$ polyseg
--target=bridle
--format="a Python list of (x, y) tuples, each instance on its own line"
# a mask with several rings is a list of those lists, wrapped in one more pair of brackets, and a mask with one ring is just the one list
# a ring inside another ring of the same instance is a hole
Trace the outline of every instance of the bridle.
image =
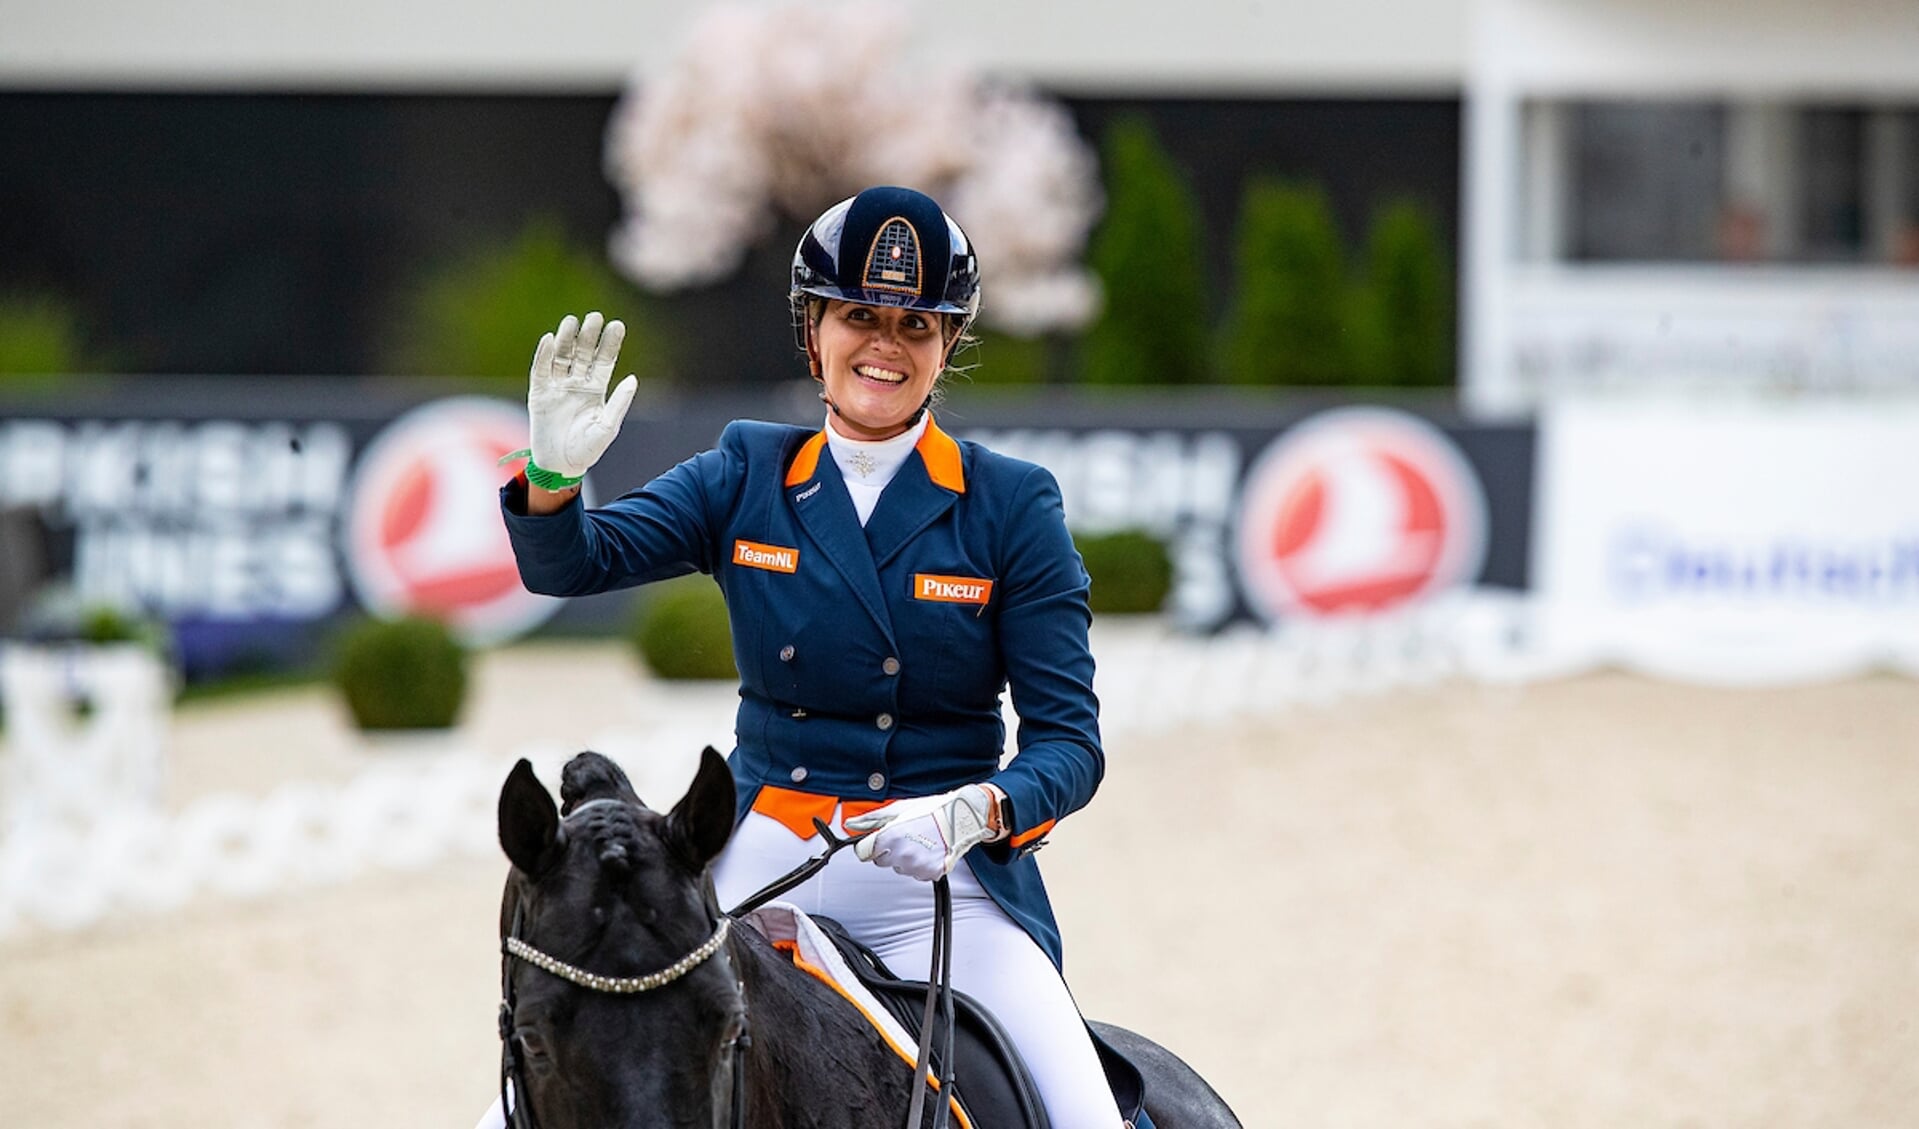
[[(509, 1129), (538, 1129), (524, 1078), (525, 1066), (514, 1038), (512, 962), (516, 958), (582, 988), (613, 994), (633, 994), (664, 988), (687, 975), (723, 949), (733, 922), (801, 884), (826, 866), (834, 854), (859, 838), (837, 836), (825, 821), (815, 817), (814, 827), (829, 847), (755, 893), (720, 917), (711, 937), (666, 968), (637, 977), (607, 977), (578, 968), (537, 949), (519, 936), (524, 922), (524, 905), (516, 901), (512, 925), (502, 942), (503, 988), (499, 1027), (503, 1047), (501, 1101)], [(949, 881), (943, 876), (934, 882), (935, 914), (931, 964), (912, 1093), (906, 1123), (907, 1129), (920, 1129), (924, 1105), (922, 1094), (937, 1034), (942, 1035), (946, 1050), (936, 1092), (935, 1113), (929, 1129), (945, 1129), (954, 1087), (955, 1006), (951, 984), (952, 905)], [(745, 1052), (752, 1045), (744, 1011), (741, 1029), (731, 1042), (732, 1097), (729, 1123), (732, 1129), (744, 1129)], [(604, 797), (580, 805), (567, 815), (568, 820), (589, 807), (620, 802)], [(736, 990), (743, 994), (744, 986), (736, 979)]]
[[(512, 974), (512, 959), (520, 960), (579, 987), (610, 994), (629, 995), (664, 988), (687, 975), (723, 949), (733, 920), (730, 915), (722, 915), (709, 939), (667, 967), (638, 977), (610, 977), (596, 974), (567, 963), (534, 947), (520, 936), (524, 923), (524, 904), (516, 901), (511, 927), (502, 941), (503, 988), (499, 1024), (502, 1045), (501, 1105), (510, 1129), (538, 1129), (525, 1079), (525, 1065), (514, 1037), (515, 995)], [(742, 1010), (742, 1027), (731, 1042), (733, 1085), (730, 1120), (731, 1129), (744, 1129), (744, 1054), (751, 1044)], [(592, 806), (620, 802), (603, 797), (577, 806), (567, 819)], [(736, 980), (736, 992), (744, 987)]]

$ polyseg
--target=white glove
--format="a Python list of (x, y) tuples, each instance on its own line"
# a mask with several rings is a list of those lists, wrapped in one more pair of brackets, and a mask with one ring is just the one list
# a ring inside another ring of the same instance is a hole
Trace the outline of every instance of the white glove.
[(857, 857), (922, 881), (932, 881), (949, 873), (966, 852), (980, 842), (996, 840), (1005, 833), (993, 828), (997, 797), (986, 787), (975, 783), (935, 796), (900, 800), (845, 821), (844, 828), (852, 833), (868, 832), (854, 844)]
[[(637, 389), (637, 377), (628, 374), (608, 398), (607, 388), (626, 329), (621, 321), (603, 322), (601, 314), (592, 311), (582, 322), (567, 314), (555, 333), (542, 336), (531, 366), (528, 399), (531, 462), (538, 470), (569, 480), (578, 480), (600, 458), (617, 434)], [(536, 479), (534, 484), (553, 489), (573, 484), (569, 481), (553, 487)]]

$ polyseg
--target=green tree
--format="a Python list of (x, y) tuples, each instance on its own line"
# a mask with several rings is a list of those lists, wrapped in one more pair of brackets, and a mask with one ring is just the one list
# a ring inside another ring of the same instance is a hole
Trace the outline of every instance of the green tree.
[(536, 217), (509, 243), (488, 247), (434, 267), (408, 284), (395, 308), (402, 310), (402, 320), (385, 331), (393, 346), (381, 359), (390, 373), (496, 379), (523, 386), (536, 342), (567, 313), (582, 316), (593, 309), (627, 324), (627, 341), (615, 381), (628, 369), (646, 375), (662, 372), (666, 363), (664, 343), (648, 317), (643, 297), (612, 270), (603, 257), (572, 244), (557, 221)]
[(1049, 336), (1021, 337), (1002, 332), (976, 329), (972, 331), (977, 340), (962, 345), (954, 359), (960, 375), (973, 383), (1001, 385), (1032, 385), (1048, 383), (1054, 339)]
[(1198, 203), (1189, 185), (1145, 121), (1127, 120), (1115, 124), (1106, 137), (1103, 154), (1107, 210), (1089, 245), (1088, 261), (1103, 286), (1104, 304), (1100, 317), (1081, 341), (1080, 369), (1083, 381), (1101, 384), (1191, 384), (1209, 379), (1208, 322)]
[(1331, 385), (1351, 383), (1354, 375), (1347, 341), (1348, 285), (1344, 250), (1324, 192), (1318, 187), (1257, 179), (1246, 185), (1236, 234), (1235, 293), (1221, 330), (1221, 368), (1229, 381), (1246, 384)]
[(28, 383), (76, 373), (103, 370), (101, 360), (89, 353), (78, 313), (69, 303), (53, 295), (41, 293), (21, 293), (0, 298), (0, 379)]
[(1453, 383), (1453, 286), (1449, 263), (1432, 213), (1416, 201), (1400, 200), (1390, 203), (1376, 215), (1369, 232), (1366, 284), (1360, 298), (1362, 307), (1357, 316), (1368, 328), (1362, 336), (1366, 344), (1359, 363), (1367, 383), (1378, 385), (1443, 386)]

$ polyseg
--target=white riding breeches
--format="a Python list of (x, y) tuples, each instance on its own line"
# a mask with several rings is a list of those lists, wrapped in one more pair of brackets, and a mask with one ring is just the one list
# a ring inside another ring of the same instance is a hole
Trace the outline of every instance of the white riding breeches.
[[(1057, 969), (1039, 945), (984, 891), (964, 859), (949, 876), (953, 907), (952, 978), (953, 987), (983, 1003), (997, 1018), (1025, 1060), (1055, 1129), (1117, 1129), (1122, 1120), (1083, 1020)], [(857, 859), (849, 849), (838, 853), (821, 872), (779, 898), (809, 913), (833, 917), (899, 976), (923, 980), (930, 969), (934, 902), (932, 885)], [(820, 852), (825, 846), (816, 836), (802, 841), (775, 819), (753, 812), (747, 815), (714, 867), (719, 904), (729, 908)]]
[[(953, 904), (952, 981), (954, 988), (978, 1000), (994, 1014), (1023, 1057), (1055, 1129), (1118, 1129), (1124, 1124), (1081, 1016), (1057, 969), (1039, 945), (990, 898), (963, 859), (949, 877)], [(841, 851), (821, 872), (779, 898), (808, 913), (833, 917), (899, 976), (922, 980), (929, 970), (933, 925), (933, 886), (857, 859), (851, 851)], [(714, 876), (720, 905), (729, 908), (816, 855), (825, 847), (817, 836), (803, 841), (774, 819), (749, 812), (715, 865)], [(476, 1129), (504, 1129), (504, 1115), (497, 1100)], [(833, 824), (838, 832), (841, 816), (836, 810)]]

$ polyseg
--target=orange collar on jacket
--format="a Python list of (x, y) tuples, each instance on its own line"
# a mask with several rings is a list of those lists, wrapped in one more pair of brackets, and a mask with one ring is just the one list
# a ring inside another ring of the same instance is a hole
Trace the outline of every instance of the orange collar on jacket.
[[(955, 493), (964, 494), (966, 487), (961, 454), (958, 443), (939, 428), (936, 421), (929, 419), (925, 430), (915, 447), (933, 483)], [(816, 475), (819, 459), (827, 444), (827, 433), (823, 429), (802, 445), (790, 466), (784, 484), (790, 487), (807, 482)]]

